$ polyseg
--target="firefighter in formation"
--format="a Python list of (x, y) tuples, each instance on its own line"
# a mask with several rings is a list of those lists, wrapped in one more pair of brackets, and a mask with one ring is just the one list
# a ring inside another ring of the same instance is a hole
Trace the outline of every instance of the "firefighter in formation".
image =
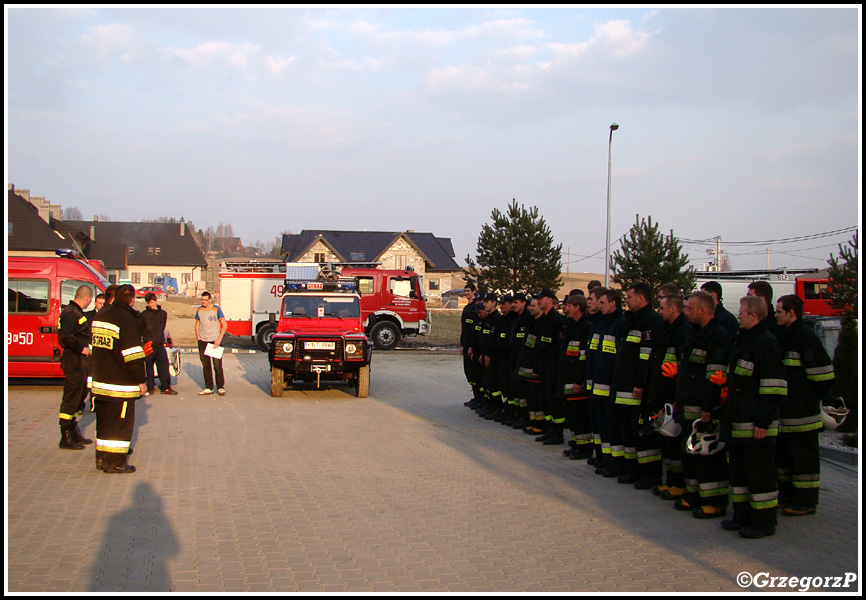
[(621, 292), (592, 281), (587, 295), (574, 289), (559, 307), (555, 293), (545, 289), (534, 295), (479, 293), (472, 283), (466, 285), (467, 304), (462, 313), (461, 349), (472, 398), (464, 403), (484, 418), (520, 430), (546, 445), (569, 444), (562, 454), (573, 460), (586, 460), (596, 474), (653, 494), (698, 519), (720, 518), (722, 528), (752, 539), (775, 534), (777, 509), (791, 516), (811, 515), (817, 511), (820, 476), (818, 434), (822, 427), (821, 400), (833, 382), (833, 364), (816, 335), (802, 323), (803, 303), (797, 296), (783, 296), (773, 308), (772, 293), (751, 293), (741, 300), (736, 335), (732, 337), (729, 324), (719, 317), (719, 295), (700, 290), (683, 299), (674, 283), (663, 286), (658, 293), (659, 311), (653, 310), (653, 290), (641, 281), (627, 287), (623, 311)]

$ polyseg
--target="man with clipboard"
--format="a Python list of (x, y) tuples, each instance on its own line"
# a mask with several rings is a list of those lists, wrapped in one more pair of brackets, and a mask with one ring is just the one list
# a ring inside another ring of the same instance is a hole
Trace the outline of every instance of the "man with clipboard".
[(198, 395), (212, 395), (214, 391), (214, 373), (215, 371), (217, 393), (221, 396), (226, 394), (222, 358), (223, 349), (219, 346), (227, 330), (227, 322), (219, 306), (212, 303), (211, 293), (204, 291), (201, 296), (202, 305), (197, 309), (195, 316), (195, 330), (198, 343), (199, 353), (203, 368), (205, 387)]

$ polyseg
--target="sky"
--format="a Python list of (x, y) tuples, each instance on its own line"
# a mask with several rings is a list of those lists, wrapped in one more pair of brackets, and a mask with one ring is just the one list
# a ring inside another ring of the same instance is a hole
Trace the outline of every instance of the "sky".
[(718, 237), (733, 269), (825, 267), (830, 254), (850, 240), (861, 219), (861, 8), (443, 7), (96, 7), (42, 8), (6, 6), (6, 181), (64, 208), (77, 207), (86, 220), (99, 213), (119, 222), (181, 216), (201, 229), (227, 222), (246, 245), (306, 229), (421, 231), (452, 239), (458, 265), (475, 254), (480, 228), (512, 201), (538, 209), (563, 251), (563, 271), (603, 273), (610, 155), (612, 252), (639, 216), (678, 236), (696, 268), (710, 260)]

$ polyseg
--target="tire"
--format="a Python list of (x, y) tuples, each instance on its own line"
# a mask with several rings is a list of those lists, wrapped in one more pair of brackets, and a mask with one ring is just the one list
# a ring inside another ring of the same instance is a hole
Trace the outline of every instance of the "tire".
[(389, 321), (381, 321), (373, 326), (371, 333), (371, 337), (376, 348), (380, 350), (393, 350), (399, 343), (401, 336), (400, 331), (396, 325)]
[(271, 386), (271, 397), (282, 397), (285, 385), (285, 377), (283, 369), (276, 367), (272, 367), (271, 370), (272, 377)]
[(256, 344), (261, 350), (266, 352), (269, 350), (275, 331), (275, 327), (270, 324), (266, 324), (261, 326), (256, 334)]
[(368, 365), (358, 370), (356, 377), (356, 391), (357, 397), (362, 398), (368, 397), (370, 378), (370, 366)]

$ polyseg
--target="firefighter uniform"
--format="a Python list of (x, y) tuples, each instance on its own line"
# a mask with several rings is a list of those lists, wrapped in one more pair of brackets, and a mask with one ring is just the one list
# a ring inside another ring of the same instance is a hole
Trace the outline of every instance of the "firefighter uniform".
[[(507, 369), (511, 382), (511, 390), (513, 404), (519, 418), (510, 425), (516, 429), (522, 429), (530, 424), (527, 402), (527, 391), (525, 378), (520, 376), (519, 369), (522, 357), (525, 352), (526, 334), (534, 320), (528, 309), (524, 308), (523, 312), (518, 315), (516, 313), (507, 336), (508, 342), (508, 365)], [(525, 300), (524, 294), (517, 294), (520, 299)]]
[[(509, 353), (509, 334), (517, 317), (516, 313), (509, 311), (500, 319), (493, 332), (493, 353), (495, 357), (497, 378), (502, 400), (504, 412), (504, 417), (501, 422), (505, 425), (511, 425), (519, 418), (516, 407), (509, 369), (510, 358)], [(500, 302), (509, 300), (500, 299)]]
[(642, 398), (634, 396), (634, 388), (643, 388), (647, 377), (650, 355), (664, 326), (662, 318), (649, 304), (634, 312), (626, 312), (619, 326), (617, 345), (617, 354), (613, 387), (624, 451), (623, 473), (619, 479), (619, 483), (652, 482), (653, 486), (661, 478), (661, 453), (659, 447), (653, 447), (645, 436), (639, 436), (638, 432), (642, 424), (641, 413)]
[(146, 380), (144, 365), (145, 351), (142, 345), (140, 320), (132, 307), (116, 302), (101, 311), (92, 325), (91, 340), (93, 351), (93, 371), (91, 392), (97, 419), (96, 459), (98, 468), (111, 473), (133, 472), (135, 468), (127, 465), (127, 461), (134, 424), (135, 401), (140, 397), (140, 384), (144, 384)]
[[(679, 364), (679, 357), (687, 343), (690, 327), (685, 315), (681, 314), (671, 323), (666, 323), (660, 335), (658, 342), (651, 353), (646, 385), (644, 387), (645, 401), (643, 415), (645, 420), (663, 410), (665, 404), (675, 402), (675, 379), (663, 376), (662, 367), (665, 363)], [(686, 486), (683, 474), (682, 451), (678, 438), (672, 438), (656, 433), (648, 437), (648, 444), (655, 444), (660, 451), (663, 470), (666, 474), (666, 480), (654, 493), (674, 488), (684, 490)]]
[(551, 308), (548, 313), (539, 317), (540, 325), (536, 347), (536, 356), (538, 372), (541, 383), (542, 403), (544, 418), (546, 422), (546, 429), (549, 434), (542, 440), (550, 444), (563, 443), (562, 434), (565, 423), (565, 402), (557, 387), (559, 356), (562, 332), (565, 325), (565, 318), (556, 308)]
[[(686, 345), (680, 358), (676, 380), (675, 403), (675, 418), (682, 427), (682, 432), (678, 440), (682, 444), (691, 435), (694, 421), (700, 419), (702, 412), (714, 413), (721, 404), (721, 387), (708, 380), (715, 372), (720, 371), (726, 375), (733, 341), (714, 317), (709, 323), (696, 332), (692, 332), (693, 338)], [(723, 452), (708, 456), (693, 455), (683, 451), (682, 458), (686, 489), (685, 498), (680, 498), (675, 506), (679, 510), (695, 510), (703, 506), (723, 508), (727, 505), (729, 488), (728, 471)], [(662, 492), (662, 497), (668, 499), (678, 494)]]
[(590, 422), (593, 439), (593, 457), (588, 460), (588, 464), (601, 466), (602, 462), (603, 452), (601, 437), (599, 408), (593, 395), (592, 387), (592, 367), (595, 361), (600, 344), (598, 339), (595, 334), (600, 320), (603, 316), (600, 312), (586, 314), (591, 327), (590, 336), (586, 353), (585, 383), (587, 395), (589, 396)]
[(81, 433), (76, 420), (83, 414), (84, 402), (88, 392), (87, 381), (90, 369), (90, 357), (82, 353), (90, 345), (90, 321), (80, 306), (73, 300), (62, 309), (59, 319), (58, 341), (63, 351), (60, 362), (64, 375), (63, 395), (59, 411), (59, 422), (61, 433), (60, 449), (84, 449), (83, 444), (91, 444), (92, 440), (86, 439)]
[(596, 455), (596, 474), (612, 477), (620, 475), (624, 453), (619, 424), (615, 417), (614, 400), (611, 396), (617, 349), (616, 331), (623, 312), (619, 307), (613, 313), (602, 316), (596, 324), (590, 344), (590, 354), (587, 367), (587, 380), (592, 386), (591, 409), (595, 415), (601, 444), (601, 456)]
[[(727, 529), (740, 529), (743, 537), (760, 537), (775, 533), (777, 498), (777, 475), (774, 457), (774, 446), (778, 435), (780, 410), (787, 396), (787, 385), (780, 344), (762, 322), (749, 329), (741, 329), (730, 360), (727, 381), (727, 398), (723, 407), (722, 424), (723, 438), (729, 451), (730, 477), (733, 505), (733, 517)], [(755, 439), (755, 428), (767, 430), (766, 437), (760, 440)], [(747, 534), (750, 529), (760, 535)]]
[(473, 300), (464, 307), (461, 316), (461, 328), (460, 343), (462, 350), (464, 373), (468, 383), (472, 390), (472, 401), (480, 402), (482, 398), (480, 391), (480, 373), (479, 364), (477, 360), (477, 355), (473, 355), (475, 359), (474, 361), (470, 355), (469, 349), (473, 347), (476, 343), (476, 327), (480, 327), (480, 320), (477, 313), (478, 303)]
[(593, 328), (586, 313), (578, 321), (569, 318), (563, 330), (558, 377), (558, 393), (565, 399), (566, 415), (566, 424), (572, 435), (570, 443), (575, 458), (587, 458), (592, 454), (593, 438), (590, 416), (589, 396), (586, 390), (586, 371), (587, 351)]
[(820, 476), (820, 461), (818, 435), (822, 428), (821, 400), (832, 386), (834, 375), (832, 361), (818, 338), (800, 318), (788, 326), (777, 328), (776, 333), (782, 347), (788, 398), (781, 406), (779, 435), (776, 447), (780, 504), (791, 504), (785, 510), (786, 514), (800, 515), (813, 512), (818, 503)]
[[(499, 374), (497, 360), (494, 350), (494, 331), (502, 318), (501, 313), (494, 308), (481, 322), (481, 335), (479, 339), (479, 345), (478, 358), (485, 403), (488, 409), (484, 411), (484, 418), (490, 420), (502, 414), (502, 395), (499, 380)], [(484, 361), (489, 358), (486, 365)]]
[(541, 318), (533, 318), (526, 330), (524, 345), (520, 354), (516, 372), (518, 377), (522, 378), (526, 395), (528, 425), (523, 429), (524, 433), (537, 435), (546, 431), (546, 424), (543, 409), (543, 396), (537, 361), (536, 350), (541, 327)]

